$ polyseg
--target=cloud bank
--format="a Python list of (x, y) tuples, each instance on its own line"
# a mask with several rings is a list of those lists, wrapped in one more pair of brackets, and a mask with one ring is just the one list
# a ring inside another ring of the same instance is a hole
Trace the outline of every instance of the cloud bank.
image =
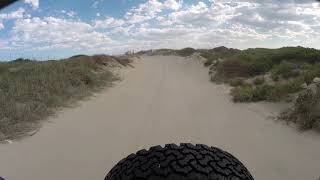
[[(281, 1), (271, 0), (264, 1), (260, 0), (218, 0), (196, 1), (192, 3), (187, 3), (182, 0), (148, 0), (131, 8), (121, 17), (113, 17), (106, 14), (97, 16), (91, 21), (85, 21), (78, 17), (79, 12), (66, 12), (64, 16), (31, 16), (23, 8), (4, 14), (0, 14), (0, 31), (7, 29), (5, 22), (12, 20), (13, 24), (5, 38), (0, 39), (0, 50), (27, 50), (35, 53), (53, 50), (68, 50), (81, 53), (120, 53), (130, 50), (136, 50), (156, 48), (180, 48), (188, 46), (199, 48), (209, 48), (222, 45), (235, 48), (264, 47), (297, 46), (297, 45), (320, 48), (320, 4), (310, 0), (285, 0)], [(38, 0), (24, 0), (35, 9), (40, 9)]]

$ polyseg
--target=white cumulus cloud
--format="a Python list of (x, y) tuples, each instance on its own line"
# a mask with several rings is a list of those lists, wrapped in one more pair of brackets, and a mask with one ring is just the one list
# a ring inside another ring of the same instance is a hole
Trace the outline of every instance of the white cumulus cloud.
[(2, 22), (0, 22), (0, 30), (4, 29), (4, 26)]
[(180, 9), (181, 8), (183, 4), (183, 0), (166, 0), (163, 5), (164, 5), (164, 7), (169, 9), (176, 10)]
[(1, 19), (3, 20), (16, 19), (23, 18), (25, 11), (25, 9), (21, 8), (18, 9), (14, 11), (9, 13), (4, 13), (0, 14), (0, 21)]
[(112, 17), (107, 17), (106, 19), (102, 20), (97, 20), (93, 23), (95, 24), (94, 27), (97, 28), (111, 28), (118, 27), (124, 24), (125, 23), (124, 20), (120, 19), (116, 19)]
[(39, 0), (24, 0), (24, 2), (29, 4), (35, 9), (39, 8)]
[(93, 49), (100, 46), (105, 46), (112, 41), (106, 34), (95, 31), (93, 27), (89, 24), (80, 21), (64, 19), (53, 17), (48, 17), (42, 18), (34, 17), (34, 18), (18, 20), (15, 24), (13, 28), (13, 35), (10, 40), (10, 44), (20, 44), (20, 46), (25, 46), (40, 47), (69, 48), (81, 50), (82, 49)]

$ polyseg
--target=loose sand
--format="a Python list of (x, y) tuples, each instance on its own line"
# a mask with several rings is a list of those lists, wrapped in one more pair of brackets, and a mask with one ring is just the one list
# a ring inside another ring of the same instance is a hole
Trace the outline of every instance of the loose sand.
[(79, 107), (66, 109), (45, 123), (38, 133), (31, 137), (9, 144), (0, 144), (0, 175), (10, 180), (102, 180), (107, 172), (119, 160), (132, 152), (158, 144), (187, 142), (196, 143), (201, 143), (222, 148), (237, 156), (248, 168), (257, 180), (314, 180), (320, 177), (320, 136), (310, 132), (300, 133), (295, 129), (270, 119), (269, 116), (273, 116), (283, 108), (273, 104), (235, 104), (230, 101), (227, 87), (210, 83), (208, 79), (207, 70), (198, 62), (177, 57), (145, 57), (135, 63), (136, 68), (130, 70), (124, 74), (124, 80), (114, 87), (110, 88), (90, 99), (81, 103)]

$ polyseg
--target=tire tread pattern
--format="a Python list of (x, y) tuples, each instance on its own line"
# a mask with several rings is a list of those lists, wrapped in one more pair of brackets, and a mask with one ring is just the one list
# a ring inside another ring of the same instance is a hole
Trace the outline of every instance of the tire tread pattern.
[(166, 144), (165, 147), (157, 146), (152, 147), (148, 150), (143, 149), (134, 154), (132, 154), (118, 162), (110, 171), (104, 180), (190, 180), (253, 180), (252, 176), (246, 168), (240, 161), (230, 154), (218, 148), (208, 146), (200, 144), (194, 145), (187, 143), (181, 143), (179, 146), (175, 144)]

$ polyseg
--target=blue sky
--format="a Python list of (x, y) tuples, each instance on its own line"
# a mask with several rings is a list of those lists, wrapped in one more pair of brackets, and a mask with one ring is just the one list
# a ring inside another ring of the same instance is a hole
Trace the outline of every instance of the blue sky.
[(316, 1), (310, 0), (179, 0), (20, 0), (20, 1), (0, 11), (0, 60), (10, 60), (20, 57), (42, 59), (53, 59), (66, 57), (78, 54), (95, 54), (99, 53), (112, 54), (118, 54), (130, 50), (139, 50), (157, 48), (182, 48), (188, 46), (198, 48), (212, 48), (218, 46), (224, 46), (243, 49), (254, 47), (261, 47), (274, 48), (284, 46), (302, 46), (320, 48), (320, 5)]

